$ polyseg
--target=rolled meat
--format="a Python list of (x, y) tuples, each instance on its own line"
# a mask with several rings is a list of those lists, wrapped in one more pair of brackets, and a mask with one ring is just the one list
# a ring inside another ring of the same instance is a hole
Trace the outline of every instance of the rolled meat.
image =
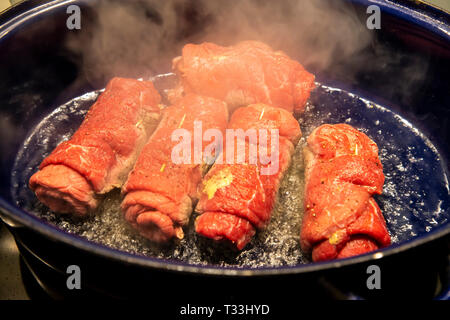
[[(123, 188), (124, 199), (121, 206), (127, 221), (145, 237), (156, 242), (165, 242), (174, 237), (183, 238), (184, 233), (182, 227), (187, 224), (197, 198), (197, 185), (201, 180), (207, 166), (203, 157), (206, 146), (202, 141), (202, 136), (198, 136), (196, 131), (217, 130), (223, 136), (228, 120), (228, 111), (225, 103), (213, 98), (189, 94), (184, 97), (174, 105), (165, 109), (160, 123), (148, 142), (143, 149), (135, 166)], [(192, 139), (184, 143), (185, 159), (182, 163), (173, 157), (179, 154), (179, 147), (184, 144), (175, 140), (171, 137), (177, 131)], [(216, 153), (213, 151), (221, 147), (221, 141), (214, 140), (208, 145), (213, 150), (211, 154), (215, 157)], [(195, 160), (195, 155), (200, 150), (200, 154)]]
[(39, 200), (55, 212), (72, 214), (82, 216), (95, 209), (99, 203), (100, 195), (104, 194), (116, 187), (121, 187), (125, 181), (135, 162), (140, 151), (158, 123), (160, 116), (160, 96), (150, 81), (142, 81), (120, 78), (113, 78), (108, 84), (104, 91), (90, 109), (80, 127), (70, 139), (59, 144), (50, 155), (43, 160), (38, 171), (30, 179), (29, 184)]
[(353, 256), (376, 250), (390, 244), (390, 238), (385, 221), (380, 209), (372, 196), (376, 194), (381, 194), (384, 181), (383, 169), (378, 154), (378, 147), (372, 140), (363, 133), (346, 124), (339, 124), (333, 125), (325, 124), (315, 129), (308, 139), (308, 144), (304, 151), (306, 170), (305, 212), (301, 230), (301, 247), (306, 252), (311, 252), (313, 261), (320, 261)]
[[(200, 197), (196, 210), (199, 214), (195, 221), (195, 229), (198, 234), (217, 241), (226, 241), (239, 250), (243, 249), (255, 234), (257, 229), (263, 229), (269, 222), (279, 186), (285, 172), (289, 166), (294, 147), (301, 135), (299, 124), (289, 111), (262, 104), (255, 104), (237, 109), (233, 114), (228, 126), (226, 142), (222, 157), (222, 164), (217, 160), (202, 182), (199, 188)], [(228, 134), (239, 129), (249, 134), (244, 136)], [(257, 140), (251, 138), (251, 132), (252, 128)], [(271, 140), (273, 132), (277, 132), (275, 140)]]
[(231, 112), (238, 107), (256, 103), (262, 103), (285, 109), (290, 112), (302, 113), (311, 91), (314, 87), (314, 76), (308, 72), (297, 62), (291, 59), (284, 53), (280, 51), (275, 51), (266, 44), (256, 41), (243, 41), (233, 46), (223, 47), (212, 43), (192, 44), (185, 45), (182, 51), (182, 55), (173, 60), (173, 69), (180, 77), (180, 86), (172, 92), (171, 97), (172, 101), (184, 93), (195, 93), (209, 96), (226, 101)]

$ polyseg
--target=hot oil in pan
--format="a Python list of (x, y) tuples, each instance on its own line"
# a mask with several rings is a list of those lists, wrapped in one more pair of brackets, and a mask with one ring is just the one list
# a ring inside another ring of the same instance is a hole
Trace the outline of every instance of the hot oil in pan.
[(43, 159), (64, 139), (68, 139), (79, 126), (86, 112), (97, 96), (99, 92), (90, 93), (73, 100), (57, 109), (43, 120), (33, 131), (18, 154), (12, 176), (12, 194), (18, 205), (67, 232), (73, 233), (95, 242), (117, 249), (136, 254), (197, 264), (212, 264), (222, 266), (255, 267), (270, 267), (308, 263), (309, 259), (300, 251), (299, 234), (303, 209), (303, 162), (301, 150), (305, 143), (305, 139), (314, 128), (324, 123), (347, 123), (361, 130), (378, 144), (386, 178), (383, 195), (375, 197), (385, 215), (393, 243), (399, 243), (428, 232), (447, 221), (445, 213), (449, 207), (449, 190), (443, 160), (430, 140), (403, 118), (389, 110), (344, 91), (320, 85), (313, 94), (303, 117), (299, 120), (304, 137), (298, 144), (291, 166), (282, 182), (271, 222), (265, 231), (259, 232), (253, 241), (241, 253), (235, 253), (210, 246), (193, 232), (193, 218), (187, 230), (184, 239), (164, 247), (158, 247), (143, 238), (127, 225), (120, 211), (120, 192), (116, 190), (108, 194), (95, 215), (85, 220), (74, 220), (69, 217), (56, 215), (40, 204), (28, 186), (28, 181)]

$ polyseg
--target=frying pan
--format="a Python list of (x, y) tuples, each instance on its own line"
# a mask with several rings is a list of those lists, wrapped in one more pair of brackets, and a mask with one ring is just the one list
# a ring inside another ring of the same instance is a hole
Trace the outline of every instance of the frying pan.
[[(387, 178), (386, 196), (377, 197), (395, 243), (376, 252), (337, 261), (314, 263), (299, 259), (297, 264), (257, 266), (209, 263), (197, 264), (167, 256), (155, 257), (119, 250), (66, 231), (38, 215), (28, 205), (34, 201), (27, 188), (28, 178), (48, 151), (75, 129), (82, 119), (83, 114), (108, 79), (104, 76), (96, 77), (82, 69), (84, 56), (69, 49), (66, 41), (75, 35), (81, 39), (95, 27), (97, 1), (25, 1), (0, 15), (0, 110), (1, 132), (0, 205), (1, 217), (13, 234), (28, 267), (43, 264), (59, 276), (64, 287), (67, 265), (77, 264), (83, 271), (83, 287), (94, 295), (105, 294), (115, 297), (145, 297), (157, 294), (172, 299), (173, 292), (196, 292), (190, 299), (211, 299), (222, 294), (228, 297), (270, 297), (269, 287), (285, 290), (286, 286), (305, 287), (304, 292), (296, 296), (314, 297), (317, 287), (330, 287), (328, 279), (354, 281), (355, 291), (370, 296), (377, 296), (377, 292), (368, 292), (365, 284), (367, 265), (376, 264), (386, 271), (386, 287), (390, 287), (392, 296), (396, 296), (400, 286), (406, 287), (402, 294), (408, 295), (408, 289), (420, 283), (420, 277), (409, 269), (428, 270), (431, 265), (444, 263), (436, 259), (437, 253), (448, 250), (446, 240), (450, 231), (450, 201), (448, 183), (450, 133), (449, 128), (450, 111), (449, 86), (446, 73), (450, 68), (450, 31), (449, 14), (431, 6), (411, 1), (342, 1), (351, 6), (363, 25), (367, 17), (366, 8), (372, 4), (379, 5), (382, 13), (382, 29), (373, 31), (376, 36), (372, 43), (352, 57), (330, 65), (325, 70), (312, 66), (305, 66), (317, 75), (318, 87), (313, 93), (304, 117), (300, 120), (306, 136), (311, 128), (322, 123), (347, 122), (363, 130), (379, 144)], [(171, 52), (157, 57), (157, 63), (139, 66), (129, 63), (124, 76), (161, 75), (154, 80), (161, 91), (171, 84), (170, 59), (177, 54), (184, 43), (198, 39), (197, 35), (214, 19), (203, 15), (193, 2), (175, 11), (182, 22), (170, 40)], [(85, 25), (79, 30), (66, 29), (67, 7), (72, 4), (80, 5)], [(423, 65), (420, 79), (405, 87), (411, 91), (400, 90), (410, 76), (404, 68)], [(155, 21), (156, 26), (163, 24), (164, 14), (148, 8), (144, 16)], [(57, 116), (61, 110), (72, 110), (69, 118)], [(262, 248), (253, 251), (256, 257), (267, 248)], [(39, 133), (51, 127), (46, 136)], [(444, 288), (442, 296), (449, 296)], [(386, 55), (396, 58), (386, 60)], [(351, 75), (346, 71), (356, 69)]]

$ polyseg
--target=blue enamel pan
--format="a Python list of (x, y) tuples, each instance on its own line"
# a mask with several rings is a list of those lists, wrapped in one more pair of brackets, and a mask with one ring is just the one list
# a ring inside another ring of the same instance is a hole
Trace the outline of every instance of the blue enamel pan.
[[(174, 292), (195, 290), (192, 299), (212, 299), (217, 296), (240, 297), (281, 296), (276, 292), (292, 285), (299, 292), (297, 297), (313, 298), (330, 286), (339, 291), (338, 297), (411, 297), (415, 289), (427, 287), (428, 278), (438, 279), (439, 286), (429, 290), (421, 289), (419, 297), (448, 298), (448, 235), (450, 231), (450, 192), (448, 182), (450, 163), (450, 13), (418, 1), (330, 1), (312, 9), (309, 1), (261, 1), (252, 18), (236, 15), (240, 4), (232, 5), (217, 1), (215, 6), (189, 1), (173, 1), (163, 6), (157, 2), (83, 1), (51, 1), (25, 1), (0, 14), (0, 216), (14, 236), (22, 255), (31, 269), (35, 263), (45, 266), (63, 280), (69, 265), (81, 266), (85, 291), (117, 297), (148, 297), (158, 291), (159, 296), (172, 297)], [(213, 40), (209, 30), (221, 30), (224, 44), (243, 37), (259, 37), (304, 63), (306, 68), (316, 74), (317, 87), (312, 94), (305, 114), (299, 118), (304, 137), (322, 123), (347, 123), (363, 131), (378, 144), (386, 178), (383, 194), (375, 198), (384, 214), (393, 244), (375, 252), (341, 260), (314, 263), (300, 250), (298, 240), (301, 215), (296, 207), (303, 191), (302, 181), (297, 178), (302, 166), (301, 152), (296, 155), (297, 163), (280, 191), (280, 204), (269, 229), (261, 234), (241, 253), (225, 252), (209, 247), (188, 230), (184, 241), (161, 248), (156, 248), (123, 226), (122, 216), (113, 209), (120, 195), (114, 192), (104, 205), (101, 216), (82, 221), (57, 216), (38, 203), (27, 183), (41, 161), (58, 143), (72, 134), (110, 77), (114, 75), (151, 78), (162, 93), (174, 83), (174, 76), (171, 72), (171, 59), (177, 55), (185, 43)], [(342, 29), (340, 23), (351, 23), (349, 36), (335, 43), (329, 40), (334, 52), (325, 50), (329, 42), (320, 41), (320, 34), (303, 37), (308, 31), (292, 14), (284, 20), (283, 15), (305, 8), (323, 12), (323, 19), (341, 17), (320, 31), (323, 35)], [(376, 291), (366, 288), (367, 268), (371, 265), (378, 265), (383, 275), (383, 289)], [(249, 21), (250, 31), (232, 28), (235, 16)], [(108, 11), (134, 13), (133, 19), (119, 18)], [(126, 46), (130, 38), (137, 41), (134, 49)], [(77, 9), (81, 15), (79, 27), (75, 22)], [(131, 25), (136, 33), (127, 34), (124, 30)], [(251, 31), (260, 27), (265, 31), (259, 34)], [(170, 32), (160, 31), (171, 25)], [(245, 9), (254, 3), (247, 0)], [(379, 18), (379, 29), (374, 23)]]

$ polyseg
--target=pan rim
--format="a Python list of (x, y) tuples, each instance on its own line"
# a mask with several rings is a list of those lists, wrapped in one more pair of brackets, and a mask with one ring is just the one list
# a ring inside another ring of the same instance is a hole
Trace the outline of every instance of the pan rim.
[[(407, 4), (388, 0), (343, 0), (351, 3), (355, 3), (361, 5), (378, 5), (383, 11), (414, 23), (420, 22), (430, 29), (433, 33), (441, 35), (450, 40), (450, 25), (437, 19), (433, 14), (437, 14), (446, 18), (450, 23), (450, 12), (439, 7), (423, 1), (424, 0), (418, 0), (417, 3), (412, 2)], [(87, 3), (87, 0), (54, 0), (47, 2), (43, 1), (23, 0), (0, 12), (0, 17), (11, 15), (10, 19), (0, 25), (0, 41), (8, 33), (16, 27), (26, 21), (38, 15), (70, 3)], [(417, 9), (418, 4), (422, 5), (428, 12), (421, 12)], [(33, 7), (33, 2), (37, 2), (40, 4)], [(22, 12), (22, 7), (24, 7)]]
[[(168, 271), (208, 275), (233, 276), (264, 276), (288, 274), (299, 274), (327, 270), (371, 261), (399, 253), (450, 234), (450, 221), (424, 235), (363, 255), (339, 260), (290, 266), (276, 267), (248, 268), (193, 265), (182, 262), (136, 255), (108, 247), (68, 233), (49, 224), (30, 213), (13, 205), (0, 196), (0, 212), (15, 222), (52, 240), (58, 241), (81, 250), (96, 254), (102, 257), (116, 260), (123, 263), (137, 265), (143, 267), (162, 269)], [(373, 4), (378, 5), (391, 14), (398, 16), (402, 19), (406, 19), (416, 24), (420, 21), (431, 32), (442, 36), (450, 41), (450, 26), (432, 17), (418, 13), (414, 9), (385, 0), (349, 0), (347, 1), (362, 4)], [(38, 15), (70, 3), (86, 1), (68, 0), (54, 0), (32, 8), (18, 14), (0, 26), (0, 41), (11, 31), (27, 21)], [(426, 3), (420, 2), (433, 10), (438, 11), (446, 17), (450, 18), (449, 13)], [(20, 5), (32, 2), (24, 1), (3, 12), (2, 16), (13, 8), (19, 10)], [(438, 28), (443, 24), (446, 28)]]
[(0, 197), (0, 211), (21, 227), (26, 227), (41, 234), (51, 240), (56, 241), (60, 241), (65, 244), (87, 252), (97, 254), (104, 258), (114, 259), (123, 263), (137, 265), (142, 267), (162, 269), (168, 271), (182, 272), (192, 274), (238, 276), (264, 276), (290, 274), (300, 274), (339, 268), (346, 266), (373, 261), (399, 253), (443, 237), (450, 234), (450, 223), (448, 222), (431, 231), (425, 235), (419, 236), (398, 244), (393, 244), (388, 247), (362, 255), (357, 256), (344, 259), (289, 266), (266, 267), (256, 268), (234, 267), (228, 267), (205, 265), (195, 265), (177, 261), (137, 255), (111, 248), (98, 243), (93, 242), (76, 235), (68, 233), (54, 226), (23, 210), (13, 206)]

